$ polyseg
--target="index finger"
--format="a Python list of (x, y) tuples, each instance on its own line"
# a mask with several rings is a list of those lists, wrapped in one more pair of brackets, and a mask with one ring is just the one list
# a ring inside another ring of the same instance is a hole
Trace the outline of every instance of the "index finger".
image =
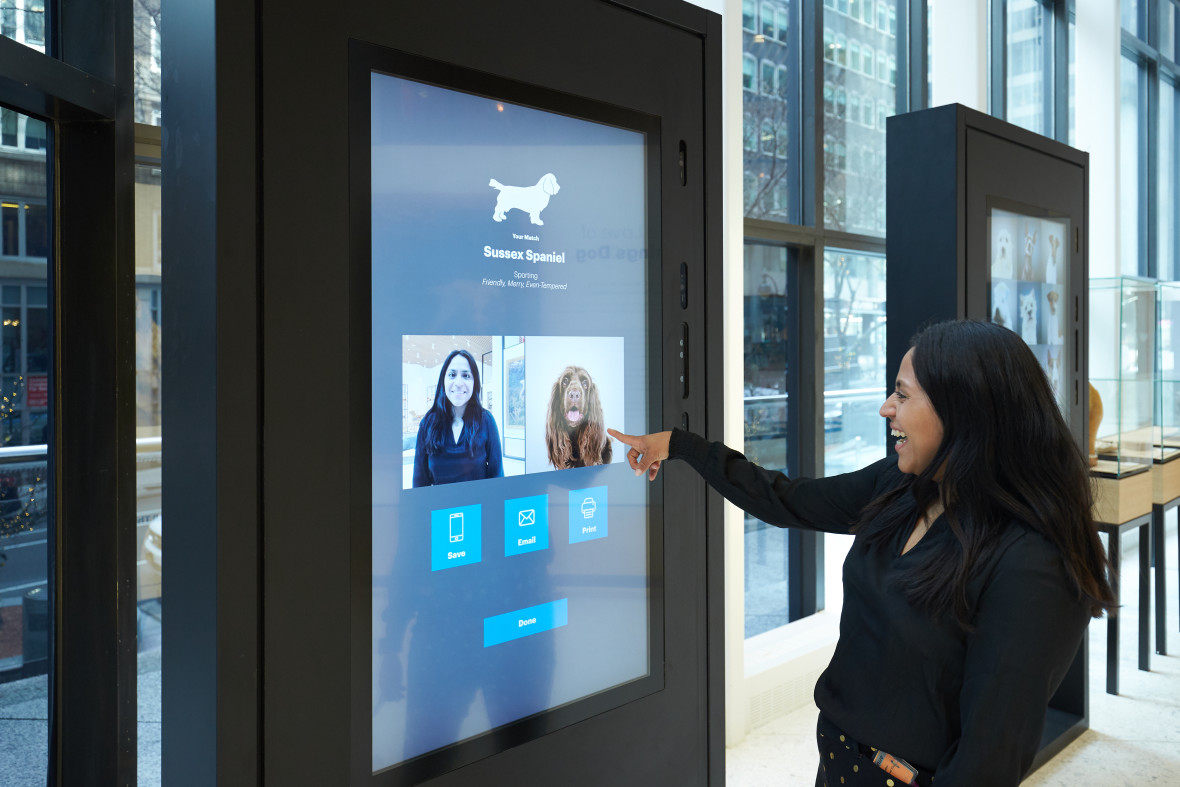
[(639, 437), (622, 433), (614, 429), (608, 428), (607, 431), (609, 435), (629, 446), (636, 447), (636, 444), (640, 441)]

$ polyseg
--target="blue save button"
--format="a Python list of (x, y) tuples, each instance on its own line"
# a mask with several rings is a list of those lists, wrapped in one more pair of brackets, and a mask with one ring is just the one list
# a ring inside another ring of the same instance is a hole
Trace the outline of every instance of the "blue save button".
[(552, 602), (484, 619), (484, 647), (488, 647), (567, 625), (568, 621), (568, 599), (561, 599)]

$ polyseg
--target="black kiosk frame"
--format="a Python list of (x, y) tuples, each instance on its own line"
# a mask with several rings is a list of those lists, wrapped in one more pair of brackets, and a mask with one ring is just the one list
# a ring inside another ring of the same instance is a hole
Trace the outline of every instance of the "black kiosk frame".
[[(1058, 392), (1059, 405), (1080, 448), (1086, 451), (1088, 356), (1087, 324), (1088, 302), (1088, 154), (956, 103), (888, 118), (887, 130), (888, 280), (887, 380), (895, 376), (913, 335), (925, 325), (949, 319), (974, 319), (1002, 322), (1025, 338), (1048, 370)], [(1088, 728), (1087, 642), (1084, 637), (1076, 657), (1049, 706), (1041, 748), (1032, 766), (1035, 770)], [(1017, 300), (1037, 309), (1018, 313)]]
[[(648, 258), (633, 260), (646, 276), (644, 346), (623, 348), (643, 374), (637, 413), (622, 424), (635, 432), (684, 425), (717, 440), (721, 436), (721, 20), (717, 14), (674, 0), (375, 2), (344, 0), (329, 11), (309, 0), (293, 0), (280, 6), (249, 2), (181, 5), (170, 28), (165, 159), (172, 232), (194, 222), (185, 212), (200, 209), (202, 232), (166, 236), (171, 270), (175, 363), (168, 384), (209, 417), (171, 422), (169, 528), (178, 553), (201, 556), (171, 569), (165, 651), (165, 782), (300, 784), (703, 784), (724, 782), (724, 695), (721, 500), (687, 469), (669, 468), (660, 485), (627, 478), (650, 502), (640, 510), (646, 540), (647, 664), (633, 679), (605, 679), (596, 690), (563, 696), (539, 710), (387, 767), (373, 767), (373, 423), (392, 402), (373, 402), (373, 338), (402, 353), (406, 336), (372, 336), (366, 163), (355, 154), (367, 145), (367, 91), (354, 89), (376, 72), (561, 117), (646, 133), (648, 162), (640, 165)], [(537, 225), (517, 203), (507, 214), (521, 235), (560, 230), (559, 213), (578, 198), (578, 183), (566, 180)], [(496, 231), (494, 178), (516, 187), (526, 182), (480, 168), (479, 221)], [(455, 333), (496, 333), (478, 324), (483, 307), (466, 292), (449, 307), (473, 321)], [(625, 337), (614, 325), (538, 331), (544, 336)], [(627, 515), (612, 510), (610, 537), (584, 545), (587, 554), (622, 537)], [(514, 250), (482, 240), (471, 255), (512, 277), (513, 266), (483, 256), (482, 246)], [(550, 495), (551, 537), (558, 538), (553, 506), (576, 485), (562, 481)], [(424, 257), (421, 263), (442, 280), (454, 258)], [(549, 266), (572, 246), (534, 244)], [(507, 558), (502, 534), (496, 563), (522, 565), (538, 553)], [(486, 506), (502, 522), (515, 490)], [(469, 482), (471, 488), (543, 477), (537, 474)], [(548, 473), (558, 479), (607, 471), (591, 466)], [(617, 584), (617, 577), (581, 574), (566, 582)], [(443, 492), (397, 486), (408, 501)], [(450, 538), (471, 532), (451, 519)], [(512, 597), (504, 610), (520, 612), (525, 603)], [(465, 565), (435, 575), (459, 577)], [(577, 613), (570, 595), (570, 632)]]

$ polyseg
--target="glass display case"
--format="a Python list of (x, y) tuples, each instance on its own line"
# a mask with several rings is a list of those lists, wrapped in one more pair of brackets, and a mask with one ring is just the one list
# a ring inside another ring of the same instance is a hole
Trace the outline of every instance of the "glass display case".
[(1154, 421), (1153, 450), (1155, 462), (1165, 462), (1180, 455), (1180, 360), (1177, 356), (1180, 351), (1180, 281), (1160, 281), (1156, 283), (1159, 318), (1157, 324), (1156, 359), (1155, 374), (1156, 404)]
[(1154, 409), (1156, 342), (1156, 281), (1146, 278), (1122, 276), (1090, 280), (1090, 323), (1098, 329), (1091, 332), (1089, 363), (1090, 377), (1090, 461), (1095, 475), (1119, 478), (1149, 469), (1154, 457)]

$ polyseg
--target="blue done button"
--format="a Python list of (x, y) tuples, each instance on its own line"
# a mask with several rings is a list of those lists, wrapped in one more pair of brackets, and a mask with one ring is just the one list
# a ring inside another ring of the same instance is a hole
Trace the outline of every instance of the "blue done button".
[(477, 504), (455, 508), (435, 510), (431, 512), (431, 569), (435, 571), (480, 562), (482, 541), (481, 524), (481, 506)]
[(561, 599), (552, 602), (484, 619), (484, 648), (565, 626), (568, 622), (568, 599)]

